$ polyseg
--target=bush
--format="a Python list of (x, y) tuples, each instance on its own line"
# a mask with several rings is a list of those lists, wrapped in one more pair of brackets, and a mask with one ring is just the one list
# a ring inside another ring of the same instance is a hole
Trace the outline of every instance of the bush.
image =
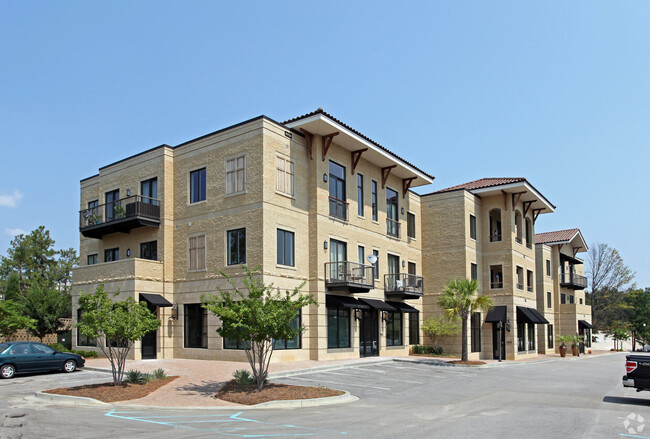
[(63, 344), (59, 343), (52, 343), (48, 345), (48, 346), (60, 352), (70, 352), (70, 350), (66, 348)]
[(252, 375), (249, 371), (244, 369), (239, 369), (241, 370), (236, 370), (233, 375), (233, 379), (237, 384), (242, 385), (252, 384), (256, 382)]
[(82, 356), (86, 358), (96, 358), (98, 357), (98, 353), (95, 351), (94, 351), (73, 350), (71, 352)]
[(442, 355), (443, 353), (443, 348), (440, 346), (430, 346), (418, 345), (414, 345), (412, 348), (412, 353), (415, 354), (425, 354)]
[(130, 370), (125, 373), (127, 383), (135, 384), (144, 384), (151, 380), (150, 375), (138, 370)]
[(154, 370), (151, 374), (152, 378), (156, 380), (165, 379), (167, 378), (167, 375), (165, 371), (161, 368)]

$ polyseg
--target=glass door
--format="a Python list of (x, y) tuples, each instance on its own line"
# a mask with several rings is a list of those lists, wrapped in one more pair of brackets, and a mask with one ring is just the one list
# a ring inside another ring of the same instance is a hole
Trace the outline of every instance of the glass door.
[(362, 318), (360, 324), (360, 357), (377, 356), (379, 355), (378, 345), (379, 343), (379, 336), (378, 311), (374, 309), (362, 310)]
[(116, 218), (116, 214), (119, 207), (119, 190), (113, 190), (115, 191), (105, 192), (105, 215), (106, 221), (110, 221)]
[(330, 278), (343, 280), (346, 278), (347, 270), (345, 261), (347, 261), (347, 244), (343, 242), (334, 239), (330, 239), (330, 263)]

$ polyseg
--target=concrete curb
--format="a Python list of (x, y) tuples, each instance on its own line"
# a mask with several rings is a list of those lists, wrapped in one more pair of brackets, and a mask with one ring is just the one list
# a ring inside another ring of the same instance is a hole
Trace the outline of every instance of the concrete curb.
[(97, 367), (88, 367), (84, 366), (81, 370), (85, 370), (98, 372), (102, 372), (110, 374), (112, 374), (112, 370), (110, 369), (101, 368)]
[(140, 409), (173, 410), (175, 411), (182, 410), (222, 411), (227, 410), (262, 410), (266, 409), (312, 407), (348, 403), (356, 401), (360, 399), (346, 391), (344, 394), (331, 397), (318, 398), (299, 400), (289, 400), (271, 401), (250, 406), (244, 405), (218, 406), (197, 406), (183, 407), (155, 406), (132, 404), (107, 403), (90, 398), (65, 395), (52, 394), (41, 392), (36, 392), (33, 396), (34, 400), (45, 402), (50, 402), (65, 405), (87, 405), (115, 410), (136, 411)]

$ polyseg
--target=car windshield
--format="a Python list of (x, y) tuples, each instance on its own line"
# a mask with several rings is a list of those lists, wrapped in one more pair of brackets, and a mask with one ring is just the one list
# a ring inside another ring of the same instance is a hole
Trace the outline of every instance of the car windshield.
[(8, 349), (11, 344), (6, 342), (4, 343), (0, 343), (0, 353), (2, 353), (6, 350)]

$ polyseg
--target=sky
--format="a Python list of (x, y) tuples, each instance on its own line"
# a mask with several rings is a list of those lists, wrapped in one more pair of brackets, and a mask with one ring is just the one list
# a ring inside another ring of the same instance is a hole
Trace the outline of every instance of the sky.
[(589, 245), (601, 241), (619, 250), (626, 264), (636, 272), (637, 286), (650, 288), (650, 273), (647, 263), (650, 174), (647, 169), (650, 157), (650, 1), (514, 1), (328, 1), (222, 2), (120, 1), (102, 2), (58, 1), (0, 2), (0, 255), (5, 254), (14, 235), (45, 225), (60, 248), (78, 247), (79, 180), (97, 173), (100, 167), (161, 144), (177, 144), (262, 114), (280, 122), (321, 108), (436, 177), (433, 184), (418, 191), (428, 192), (484, 177), (524, 177), (557, 207), (556, 212), (538, 217), (536, 233), (579, 227)]

